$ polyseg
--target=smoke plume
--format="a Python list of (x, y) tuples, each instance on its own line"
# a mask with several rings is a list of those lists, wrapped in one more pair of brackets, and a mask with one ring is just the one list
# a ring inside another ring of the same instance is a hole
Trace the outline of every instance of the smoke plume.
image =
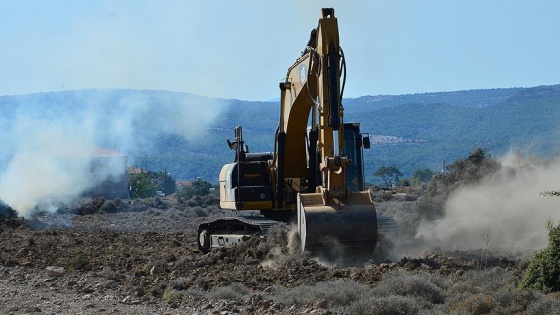
[(99, 168), (96, 152), (101, 147), (110, 148), (112, 152), (117, 151), (124, 156), (129, 151), (139, 147), (150, 148), (157, 137), (165, 134), (181, 136), (184, 140), (198, 138), (226, 105), (206, 98), (180, 93), (145, 91), (101, 90), (82, 90), (56, 93), (45, 93), (14, 97), (5, 97), (0, 107), (3, 151), (0, 155), (0, 199), (17, 211), (20, 216), (28, 217), (39, 208), (43, 211), (53, 209), (52, 202), (69, 202), (84, 192), (115, 176), (121, 176), (126, 169), (122, 162), (106, 162)]

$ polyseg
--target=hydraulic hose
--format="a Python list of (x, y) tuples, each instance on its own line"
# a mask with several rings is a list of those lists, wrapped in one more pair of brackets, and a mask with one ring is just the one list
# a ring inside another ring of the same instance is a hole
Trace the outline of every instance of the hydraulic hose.
[(346, 79), (346, 66), (345, 59), (343, 51), (341, 47), (339, 47), (339, 49), (341, 57), (341, 69), (343, 74), (342, 87), (341, 85), (340, 100), (342, 101), (345, 85)]
[(332, 44), (329, 48), (328, 57), (327, 74), (328, 86), (329, 116), (329, 120), (328, 125), (334, 130), (340, 130), (340, 118), (339, 113), (340, 107), (339, 88), (338, 90), (339, 78), (339, 66), (337, 58), (337, 51)]

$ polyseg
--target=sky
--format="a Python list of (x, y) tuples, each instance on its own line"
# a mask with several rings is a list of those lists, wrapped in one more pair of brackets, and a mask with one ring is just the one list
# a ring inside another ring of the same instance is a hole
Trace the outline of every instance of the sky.
[(346, 98), (366, 95), (401, 94), (491, 88), (526, 87), (560, 83), (560, 44), (558, 40), (560, 0), (527, 1), (513, 0), (404, 1), (394, 0), (297, 1), (247, 0), (230, 1), (150, 0), (89, 1), (83, 0), (18, 1), (0, 0), (0, 96), (89, 88), (147, 89), (186, 92), (213, 97), (247, 100), (270, 100), (279, 98), (278, 83), (285, 77), (287, 69), (303, 51), (311, 29), (317, 26), (321, 7), (333, 7), (339, 24), (340, 42), (345, 54), (347, 66)]

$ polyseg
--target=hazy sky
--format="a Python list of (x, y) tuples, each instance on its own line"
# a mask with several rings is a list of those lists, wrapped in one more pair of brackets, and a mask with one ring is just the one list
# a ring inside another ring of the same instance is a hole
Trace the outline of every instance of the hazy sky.
[(279, 97), (278, 85), (307, 42), (310, 30), (317, 25), (321, 7), (334, 7), (339, 24), (342, 45), (347, 61), (348, 76), (345, 97), (385, 94), (398, 94), (483, 88), (520, 87), (560, 83), (560, 43), (558, 39), (560, 0), (523, 1), (517, 0), (406, 1), (390, 0), (379, 1), (251, 0), (225, 1), (155, 0), (151, 1), (129, 0), (108, 1), (65, 0), (34, 1), (26, 0), (0, 0), (0, 95), (7, 95), (86, 88), (113, 88), (156, 89), (194, 93), (208, 96), (249, 100), (267, 100)]

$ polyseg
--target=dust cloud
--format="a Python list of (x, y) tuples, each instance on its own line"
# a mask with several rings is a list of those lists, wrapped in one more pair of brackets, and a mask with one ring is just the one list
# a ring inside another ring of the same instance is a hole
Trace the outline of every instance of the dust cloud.
[(501, 159), (502, 167), (498, 173), (489, 175), (478, 185), (460, 188), (450, 196), (445, 207), (445, 217), (438, 221), (424, 222), (420, 225), (417, 236), (423, 238), (429, 246), (450, 250), (490, 249), (521, 253), (530, 255), (537, 249), (545, 247), (547, 243), (547, 232), (545, 228), (547, 220), (560, 221), (560, 198), (542, 196), (541, 192), (559, 189), (558, 178), (560, 178), (560, 163), (558, 159), (551, 161), (542, 161), (526, 158), (517, 153), (509, 153)]
[(265, 260), (260, 265), (264, 267), (277, 268), (286, 265), (295, 260), (302, 257), (300, 249), (300, 241), (299, 234), (297, 230), (297, 225), (293, 224), (289, 225), (281, 224), (273, 227), (267, 236), (266, 247), (268, 247), (268, 253)]
[[(188, 94), (152, 91), (108, 90), (81, 90), (55, 93), (43, 93), (11, 97), (9, 105), (0, 107), (2, 130), (1, 140), (4, 150), (0, 154), (0, 199), (18, 212), (19, 216), (30, 217), (36, 210), (54, 211), (58, 208), (52, 205), (58, 202), (69, 202), (106, 180), (122, 175), (127, 169), (122, 161), (104, 163), (102, 168), (95, 165), (99, 162), (97, 152), (102, 148), (126, 156), (128, 151), (137, 147), (150, 148), (157, 137), (164, 134), (176, 135), (185, 139), (198, 138), (227, 105), (213, 100)], [(130, 166), (132, 157), (127, 157)]]
[(302, 253), (301, 246), (301, 241), (298, 230), (297, 224), (281, 224), (273, 227), (266, 237), (266, 245), (267, 253), (266, 258), (260, 265), (264, 267), (277, 268), (281, 266), (285, 266), (301, 259), (311, 259), (315, 261), (320, 265), (327, 267), (337, 266), (357, 266), (362, 265), (370, 258), (360, 254), (356, 255), (352, 253), (352, 249), (347, 247), (337, 239), (331, 236), (325, 235), (321, 246), (313, 251), (306, 250)]

